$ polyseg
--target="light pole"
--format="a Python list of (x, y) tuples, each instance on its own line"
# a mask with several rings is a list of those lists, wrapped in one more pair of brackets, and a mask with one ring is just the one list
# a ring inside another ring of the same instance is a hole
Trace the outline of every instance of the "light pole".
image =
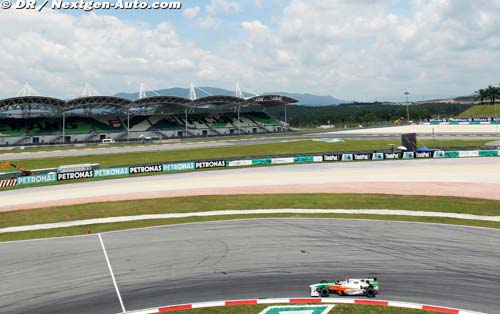
[(130, 116), (129, 107), (127, 110), (127, 142), (131, 141), (130, 140)]
[(405, 91), (404, 94), (406, 98), (407, 115), (407, 121), (409, 125), (410, 122), (409, 106), (408, 95), (409, 95), (411, 94), (407, 91)]
[(238, 104), (237, 111), (237, 120), (238, 124), (237, 122), (238, 133), (239, 135), (241, 134), (240, 123), (240, 107)]
[(188, 110), (186, 107), (185, 112), (185, 137), (187, 137), (188, 129)]
[(65, 111), (63, 111), (62, 120), (62, 143), (65, 144)]

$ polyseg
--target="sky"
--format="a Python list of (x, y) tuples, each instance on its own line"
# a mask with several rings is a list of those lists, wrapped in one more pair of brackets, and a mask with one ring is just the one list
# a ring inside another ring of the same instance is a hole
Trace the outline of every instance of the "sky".
[(237, 81), (245, 89), (259, 93), (283, 91), (327, 95), (346, 100), (368, 101), (379, 100), (404, 100), (403, 92), (409, 90), (412, 100), (467, 95), (490, 84), (497, 85), (500, 79), (500, 0), (416, 0), (412, 1), (392, 0), (231, 0), (182, 1), (181, 10), (51, 10), (48, 5), (42, 11), (0, 8), (0, 98), (14, 97), (27, 81), (39, 95), (66, 98), (80, 97), (87, 81), (100, 95), (138, 91), (141, 81), (154, 90), (175, 87), (188, 87), (191, 82), (198, 86), (209, 86), (233, 89)]

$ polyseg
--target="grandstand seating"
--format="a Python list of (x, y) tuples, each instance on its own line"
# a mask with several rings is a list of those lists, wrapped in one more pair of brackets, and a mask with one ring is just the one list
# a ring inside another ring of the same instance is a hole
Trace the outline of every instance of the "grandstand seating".
[(139, 132), (148, 130), (151, 126), (150, 122), (148, 120), (148, 116), (133, 116), (135, 117), (131, 117), (129, 121), (130, 129), (131, 132)]
[[(269, 116), (263, 112), (245, 112), (240, 114), (239, 125), (236, 113), (216, 113), (204, 114), (198, 113), (188, 115), (187, 127), (192, 131), (198, 130), (219, 129), (235, 129), (238, 125), (242, 128), (254, 128), (266, 126), (275, 126), (280, 125), (279, 121)], [(61, 135), (62, 119), (53, 117), (36, 117), (27, 119), (13, 118), (0, 118), (0, 136), (8, 137), (30, 135)], [(66, 126), (65, 131), (65, 135), (110, 133), (122, 133), (126, 131), (126, 119), (113, 116), (96, 116), (92, 117), (70, 116), (65, 119)], [(166, 115), (139, 115), (130, 117), (130, 132), (144, 132), (162, 130), (184, 130), (186, 125), (184, 114), (164, 116)], [(214, 131), (217, 135), (220, 131)], [(229, 134), (225, 132), (221, 134)]]
[[(62, 121), (60, 118), (46, 117), (36, 117), (38, 118), (20, 119), (9, 118), (5, 119), (0, 119), (0, 134), (4, 136), (17, 136), (26, 134), (35, 135), (53, 135), (61, 133)], [(97, 119), (96, 118), (82, 117), (68, 117), (65, 121), (65, 130), (66, 134), (81, 134), (95, 132), (119, 132), (123, 130), (123, 127), (119, 119), (115, 118), (107, 118), (101, 117)]]
[(234, 126), (232, 123), (232, 119), (224, 115), (210, 115), (205, 118), (205, 121), (207, 121), (207, 124), (216, 129), (221, 128), (233, 128)]
[(173, 117), (167, 116), (163, 117), (153, 124), (149, 130), (167, 130), (174, 129), (172, 130), (178, 129), (182, 129), (183, 126), (178, 123)]
[(277, 120), (273, 118), (272, 118), (265, 113), (263, 112), (251, 112), (246, 115), (246, 116), (252, 120), (258, 123), (265, 125), (269, 125), (273, 126), (282, 124)]

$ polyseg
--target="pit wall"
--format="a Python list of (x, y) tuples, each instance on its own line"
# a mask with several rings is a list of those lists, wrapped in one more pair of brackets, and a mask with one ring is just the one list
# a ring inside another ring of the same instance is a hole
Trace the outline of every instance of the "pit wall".
[(87, 165), (63, 166), (58, 168), (33, 170), (36, 175), (30, 176), (21, 176), (19, 172), (4, 173), (0, 175), (0, 189), (10, 187), (52, 183), (82, 179), (92, 179), (96, 178), (132, 176), (148, 173), (171, 173), (183, 171), (195, 171), (204, 169), (236, 167), (248, 167), (265, 165), (331, 162), (376, 161), (406, 159), (425, 159), (432, 158), (437, 159), (483, 157), (500, 157), (500, 150), (475, 150), (473, 151), (445, 151), (423, 152), (363, 153), (329, 153), (306, 155), (261, 157), (253, 159), (230, 159), (208, 160), (189, 161), (122, 166), (107, 168), (99, 168), (98, 164)]

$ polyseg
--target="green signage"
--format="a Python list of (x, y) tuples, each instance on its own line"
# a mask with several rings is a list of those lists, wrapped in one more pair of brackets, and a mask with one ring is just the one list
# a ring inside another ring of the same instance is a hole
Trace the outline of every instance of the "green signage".
[(264, 165), (271, 164), (271, 159), (269, 158), (265, 159), (256, 159), (252, 160), (252, 165)]
[(479, 152), (479, 156), (482, 157), (494, 157), (499, 156), (499, 154), (497, 150), (480, 150)]
[(112, 168), (105, 168), (95, 169), (94, 172), (94, 177), (106, 177), (113, 176), (128, 175), (129, 173), (129, 167), (116, 167)]
[(294, 306), (290, 305), (284, 306), (271, 306), (262, 311), (260, 314), (326, 314), (330, 312), (334, 305), (325, 305), (298, 305)]
[(445, 151), (445, 157), (448, 158), (459, 158), (460, 156), (459, 152), (457, 151)]
[(294, 158), (294, 163), (303, 163), (314, 162), (314, 160), (313, 156), (297, 156), (295, 157)]
[(174, 163), (162, 164), (162, 168), (164, 172), (178, 171), (193, 170), (195, 169), (195, 163), (193, 162), (182, 162), (178, 163)]
[(56, 182), (57, 178), (56, 173), (50, 173), (48, 174), (37, 175), (31, 176), (22, 176), (17, 178), (17, 184), (15, 185), (23, 185), (36, 184), (43, 183)]

